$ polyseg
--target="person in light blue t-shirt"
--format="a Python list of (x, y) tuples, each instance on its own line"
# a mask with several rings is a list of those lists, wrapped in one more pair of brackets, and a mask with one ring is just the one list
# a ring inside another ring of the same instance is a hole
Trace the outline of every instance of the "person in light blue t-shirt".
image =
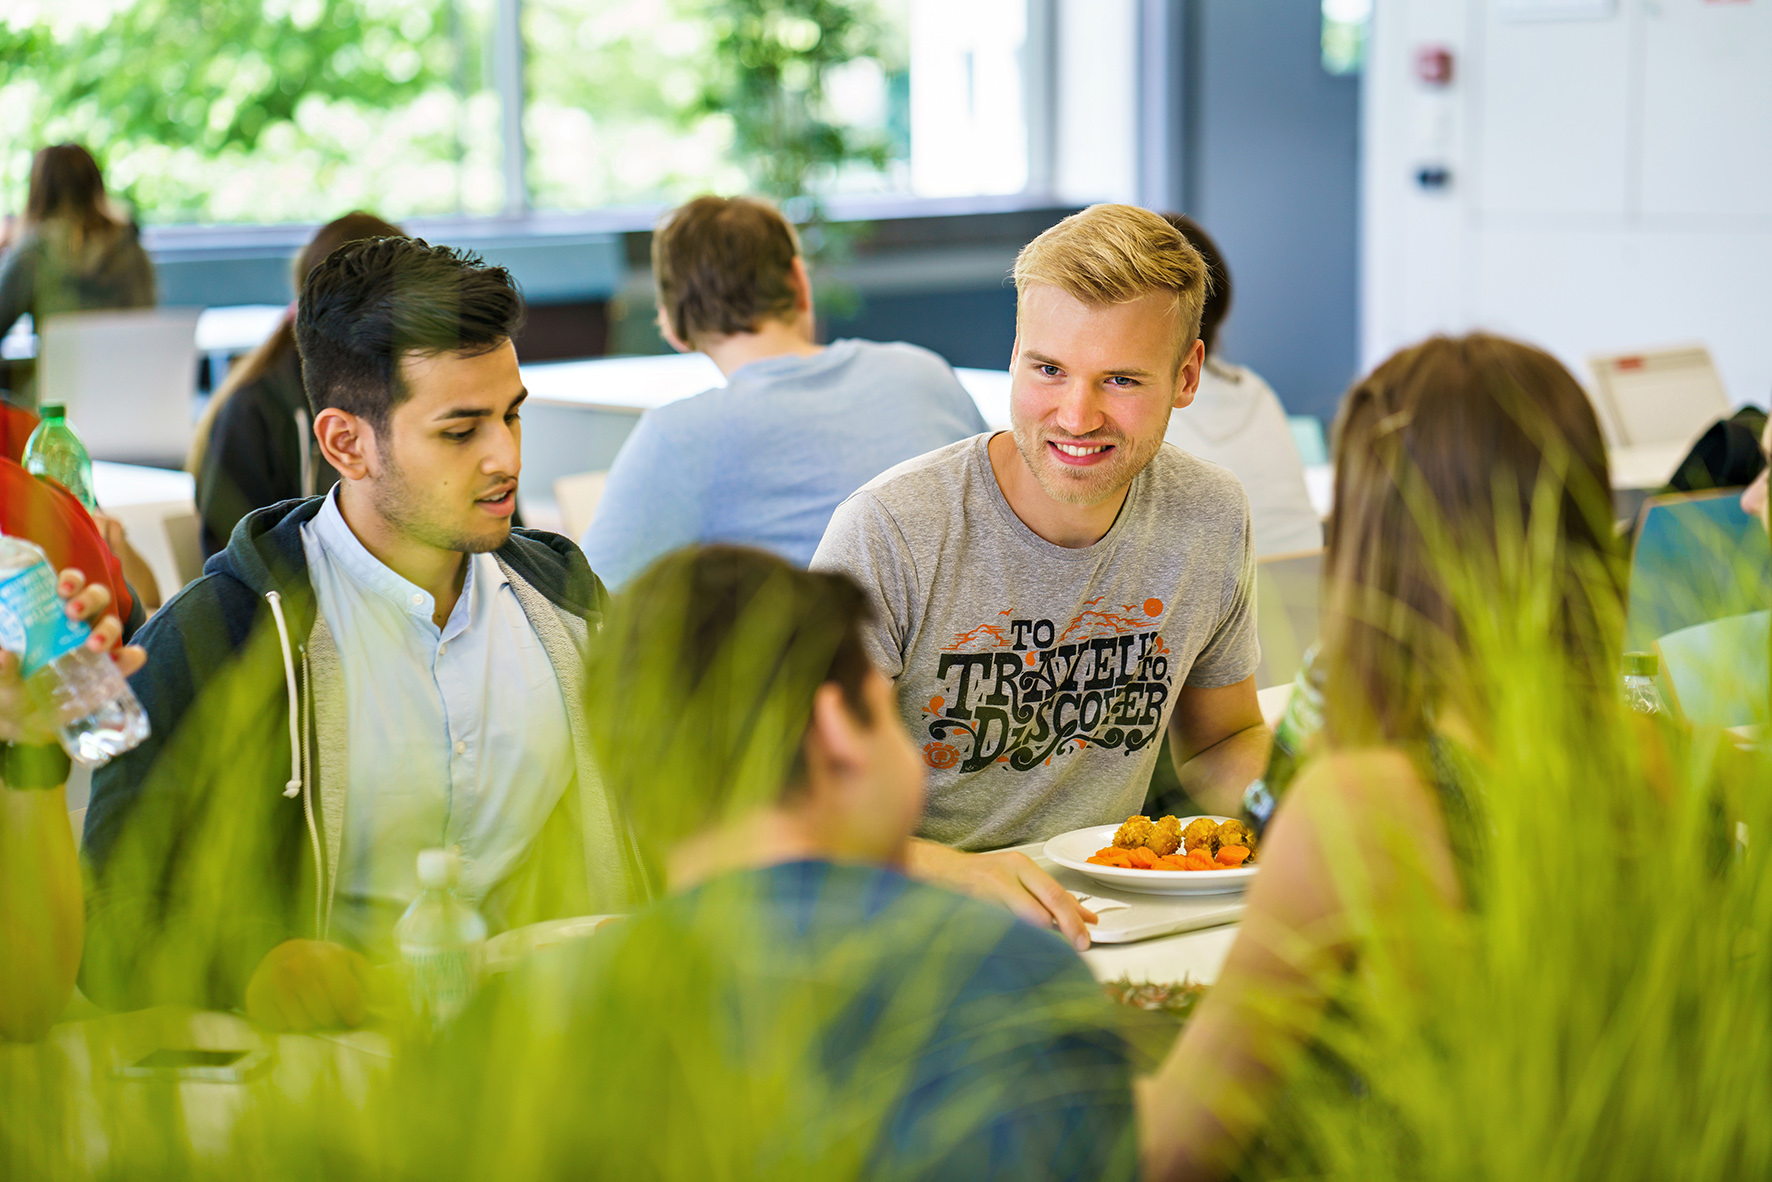
[(698, 541), (756, 545), (804, 567), (810, 560), (837, 505), (864, 483), (900, 462), (982, 432), (987, 424), (947, 363), (929, 350), (907, 344), (841, 340), (824, 347), (815, 342), (811, 284), (793, 227), (773, 206), (753, 199), (704, 196), (669, 214), (653, 238), (660, 328), (675, 349), (707, 353), (729, 383), (645, 414), (614, 462), (594, 519), (581, 543), (595, 571), (617, 588), (664, 553)]

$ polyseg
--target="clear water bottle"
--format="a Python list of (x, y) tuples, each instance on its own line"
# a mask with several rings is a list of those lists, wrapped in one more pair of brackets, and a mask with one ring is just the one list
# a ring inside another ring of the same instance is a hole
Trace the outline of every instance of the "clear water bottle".
[(448, 1024), (468, 1006), (478, 988), (487, 929), (481, 914), (456, 894), (461, 872), (461, 859), (453, 849), (430, 849), (418, 853), (417, 870), (421, 893), (395, 925), (394, 936), (404, 970), (410, 1002), (421, 1023), (434, 1030)]
[(63, 600), (56, 594), (57, 576), (41, 549), (23, 539), (0, 534), (0, 647), (21, 655), (21, 674), (36, 705), (59, 721), (58, 738), (72, 760), (93, 768), (140, 744), (149, 734), (149, 722), (133, 692), (108, 655), (85, 647), (89, 625), (67, 619)]
[(1658, 672), (1658, 658), (1654, 653), (1630, 652), (1622, 656), (1622, 696), (1626, 705), (1635, 712), (1645, 715), (1666, 715), (1668, 710), (1656, 684)]
[(26, 441), (21, 464), (33, 475), (53, 480), (75, 496), (90, 511), (97, 508), (92, 489), (92, 464), (83, 442), (65, 416), (65, 407), (59, 404), (44, 404), (40, 423)]

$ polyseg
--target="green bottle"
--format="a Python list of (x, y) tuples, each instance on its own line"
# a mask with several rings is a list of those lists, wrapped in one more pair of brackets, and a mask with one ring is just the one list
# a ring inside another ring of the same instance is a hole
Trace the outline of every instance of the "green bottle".
[(84, 444), (65, 416), (65, 406), (57, 404), (46, 404), (41, 407), (42, 420), (26, 441), (22, 465), (33, 475), (55, 481), (80, 500), (89, 511), (97, 508), (92, 489), (92, 464)]

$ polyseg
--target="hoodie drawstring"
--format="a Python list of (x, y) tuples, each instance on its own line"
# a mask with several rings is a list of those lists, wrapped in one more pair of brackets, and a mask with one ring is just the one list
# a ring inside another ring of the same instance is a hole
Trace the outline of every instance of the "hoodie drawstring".
[[(277, 627), (282, 653), (288, 699), (291, 753), (291, 778), (285, 784), (283, 795), (288, 798), (302, 796), (305, 821), (313, 851), (315, 872), (314, 929), (316, 939), (325, 939), (325, 925), (323, 920), (324, 874), (319, 836), (305, 766), (303, 736), (305, 716), (295, 674), (293, 648), (278, 591), (265, 593)], [(304, 674), (308, 670), (305, 649), (303, 655)]]

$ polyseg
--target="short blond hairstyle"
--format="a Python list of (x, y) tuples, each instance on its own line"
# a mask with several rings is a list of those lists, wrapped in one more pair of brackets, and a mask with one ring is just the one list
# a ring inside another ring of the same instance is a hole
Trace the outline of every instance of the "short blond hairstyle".
[(1126, 204), (1097, 204), (1068, 217), (1043, 232), (1020, 251), (1013, 270), (1019, 308), (1030, 284), (1054, 285), (1088, 306), (1106, 306), (1130, 302), (1153, 292), (1171, 291), (1183, 333), (1179, 351), (1184, 354), (1197, 338), (1209, 283), (1207, 264), (1183, 234), (1157, 213)]

